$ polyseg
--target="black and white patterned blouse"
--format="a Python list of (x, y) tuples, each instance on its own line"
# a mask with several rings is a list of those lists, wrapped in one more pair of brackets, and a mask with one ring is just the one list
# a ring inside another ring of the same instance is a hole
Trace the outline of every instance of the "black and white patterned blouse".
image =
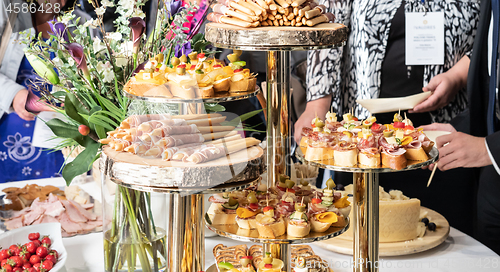
[[(319, 0), (335, 14), (337, 22), (344, 23), (350, 31), (346, 46), (332, 49), (310, 51), (307, 60), (308, 67), (307, 72), (307, 101), (315, 100), (328, 95), (332, 95), (332, 108), (338, 114), (342, 114), (354, 107), (354, 113), (361, 118), (365, 118), (369, 115), (368, 111), (356, 103), (356, 99), (369, 99), (379, 97), (382, 65), (385, 55), (391, 22), (398, 8), (402, 4), (402, 0)], [(445, 56), (444, 65), (425, 65), (424, 70), (423, 86), (427, 85), (431, 78), (436, 75), (447, 71), (463, 57), (471, 52), (480, 11), (479, 0), (450, 0), (432, 1), (426, 0), (425, 4), (428, 11), (444, 11), (445, 21)], [(453, 100), (448, 106), (430, 113), (434, 122), (448, 122), (467, 107), (467, 96), (466, 89), (461, 89)], [(420, 0), (407, 0), (405, 8), (406, 12), (417, 11), (422, 11), (422, 5)]]

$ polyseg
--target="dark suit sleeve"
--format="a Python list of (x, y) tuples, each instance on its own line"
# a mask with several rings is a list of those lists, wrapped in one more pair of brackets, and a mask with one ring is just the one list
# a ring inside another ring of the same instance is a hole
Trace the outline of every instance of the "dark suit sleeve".
[(500, 131), (498, 131), (486, 137), (486, 143), (489, 150), (494, 160), (493, 164), (496, 164), (497, 167), (494, 168), (498, 171), (498, 167), (500, 167)]

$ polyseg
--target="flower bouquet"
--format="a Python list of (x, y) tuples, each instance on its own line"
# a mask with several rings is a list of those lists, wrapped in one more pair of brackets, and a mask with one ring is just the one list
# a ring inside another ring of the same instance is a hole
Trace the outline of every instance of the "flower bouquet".
[[(63, 140), (57, 149), (82, 147), (84, 148), (72, 162), (65, 165), (61, 173), (68, 184), (77, 176), (90, 170), (93, 163), (100, 155), (101, 145), (98, 141), (107, 137), (107, 132), (112, 131), (131, 113), (130, 109), (142, 114), (152, 113), (150, 108), (145, 109), (122, 94), (123, 85), (151, 58), (162, 59), (162, 65), (171, 65), (170, 59), (192, 51), (209, 54), (214, 53), (206, 49), (208, 44), (202, 34), (196, 34), (206, 12), (195, 20), (198, 8), (193, 6), (181, 7), (181, 1), (172, 1), (164, 3), (157, 11), (155, 26), (150, 35), (146, 37), (146, 25), (141, 8), (147, 0), (119, 0), (116, 9), (120, 16), (115, 22), (116, 32), (105, 32), (103, 24), (103, 16), (107, 7), (113, 7), (115, 2), (107, 0), (88, 0), (96, 9), (97, 19), (82, 23), (72, 12), (62, 15), (56, 20), (50, 23), (52, 32), (47, 40), (41, 34), (36, 37), (28, 37), (29, 45), (25, 52), (27, 58), (43, 82), (52, 85), (52, 90), (44, 89), (47, 84), (38, 84), (45, 100), (56, 111), (64, 115), (65, 119), (53, 119), (46, 122), (55, 135)], [(159, 271), (166, 265), (165, 223), (164, 214), (154, 215), (154, 208), (166, 206), (165, 196), (133, 190), (107, 181), (103, 178), (103, 186), (105, 267), (106, 271)]]

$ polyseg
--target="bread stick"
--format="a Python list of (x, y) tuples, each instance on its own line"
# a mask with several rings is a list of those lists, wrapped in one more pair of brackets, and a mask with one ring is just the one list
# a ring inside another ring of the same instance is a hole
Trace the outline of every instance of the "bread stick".
[(275, 16), (278, 14), (277, 10), (273, 10), (272, 12), (271, 10), (271, 14)]
[(269, 19), (268, 18), (267, 23), (269, 26), (273, 26), (274, 25), (273, 22), (274, 20)]
[[(224, 116), (220, 117), (210, 118), (193, 120), (188, 120), (185, 122), (189, 125), (194, 124), (198, 126), (210, 126), (215, 124), (219, 124), (225, 121), (226, 117)], [(231, 18), (234, 20), (237, 20), (233, 18)]]
[(279, 22), (276, 18), (273, 22), (274, 26), (279, 26)]
[(298, 15), (299, 8), (298, 7), (294, 7), (293, 9), (293, 13), (295, 16), (299, 16)]
[(306, 21), (306, 23), (308, 26), (312, 26), (316, 25), (320, 23), (333, 21), (335, 17), (332, 13), (326, 13), (319, 16)]
[(284, 25), (284, 23), (283, 19), (279, 19), (279, 25), (282, 26)]
[(256, 21), (252, 23), (252, 27), (258, 27), (260, 25), (260, 21)]
[(290, 22), (293, 18), (294, 20), (295, 15), (292, 13), (290, 13), (287, 17), (287, 18)]
[(293, 19), (291, 21), (290, 20), (291, 26), (295, 26), (296, 24), (296, 23), (295, 19)]
[(242, 20), (250, 23), (254, 21), (251, 17), (241, 12), (234, 10), (231, 9), (223, 5), (219, 4), (215, 4), (212, 8), (214, 12), (219, 13), (224, 15), (228, 15)]
[(284, 22), (287, 22), (288, 20), (286, 16), (283, 16), (282, 18)]
[(291, 4), (292, 7), (297, 7), (301, 5), (307, 1), (308, 0), (293, 0), (293, 2)]
[(229, 132), (219, 132), (203, 134), (202, 135), (205, 140), (205, 141), (209, 141), (217, 139), (224, 137), (236, 135), (237, 133), (236, 131), (233, 131)]
[(221, 138), (213, 141), (207, 142), (204, 143), (207, 144), (221, 144), (226, 142), (230, 142), (236, 140), (241, 139), (241, 135), (239, 134), (238, 134), (230, 136)]
[(275, 0), (275, 2), (283, 8), (285, 8), (289, 7), (289, 4), (284, 0)]
[[(278, 7), (274, 2), (273, 0), (273, 3), (269, 4), (269, 9), (272, 11), (277, 11)], [(277, 14), (272, 13), (275, 15)]]
[(267, 3), (265, 2), (267, 1), (261, 0), (254, 0), (259, 6), (266, 10), (270, 8), (269, 7)]
[(274, 15), (270, 14), (268, 15), (268, 19), (269, 19), (273, 21), (276, 19)]
[(197, 129), (202, 133), (220, 132), (223, 131), (231, 131), (235, 129), (235, 127), (233, 126), (197, 126)]
[(298, 24), (297, 22), (295, 26), (297, 27), (301, 27), (302, 25), (302, 24), (300, 21)]
[(266, 11), (266, 10), (256, 3), (250, 0), (246, 0), (246, 2), (245, 2), (248, 7), (251, 7), (256, 14), (257, 15), (261, 15), (267, 12)]
[(249, 1), (243, 0), (232, 0), (234, 1), (242, 6), (247, 8), (253, 12), (254, 12), (255, 16), (256, 14), (257, 16), (262, 14), (262, 10), (257, 4), (257, 7), (253, 6)]
[[(291, 24), (291, 22), (289, 21), (285, 21), (284, 24), (286, 26), (290, 26)], [(285, 16), (285, 18), (286, 18), (286, 17)]]
[(318, 16), (322, 14), (323, 14), (326, 9), (327, 8), (323, 5), (319, 5), (310, 10), (305, 12), (305, 17), (306, 19), (310, 19)]
[(307, 19), (304, 17), (303, 16), (301, 23), (303, 24), (301, 25), (306, 25), (306, 23)]
[(278, 13), (283, 14), (285, 14), (285, 9), (282, 7), (278, 7)]
[(103, 139), (100, 139), (98, 142), (104, 145), (107, 144), (109, 144), (112, 140), (112, 138), (107, 138)]
[(298, 15), (302, 17), (305, 16), (305, 12), (311, 10), (311, 7), (308, 5), (301, 9), (299, 9), (298, 14)]
[(263, 26), (268, 26), (270, 25), (266, 22), (268, 21), (262, 21), (261, 24)]

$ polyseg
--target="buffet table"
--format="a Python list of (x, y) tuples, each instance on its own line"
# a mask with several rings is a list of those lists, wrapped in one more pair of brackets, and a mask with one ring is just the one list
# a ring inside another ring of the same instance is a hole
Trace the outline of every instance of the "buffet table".
[[(433, 249), (421, 253), (397, 257), (380, 258), (379, 267), (381, 271), (413, 271), (417, 272), (448, 271), (458, 272), (500, 271), (500, 257), (478, 241), (452, 227), (449, 236), (444, 243)], [(66, 272), (92, 272), (104, 270), (103, 247), (102, 233), (93, 233), (63, 239), (68, 255), (66, 266)], [(344, 255), (325, 250), (312, 244), (313, 250), (320, 256), (329, 263), (334, 272), (352, 272), (353, 264), (352, 256)], [(206, 252), (206, 268), (215, 263), (212, 251), (214, 246), (220, 243), (230, 246), (243, 243), (230, 239), (216, 236), (205, 238)], [(51, 185), (63, 187), (65, 183), (62, 178), (54, 178), (31, 181), (15, 182), (0, 184), (0, 190), (7, 187), (22, 187), (27, 184), (34, 183), (41, 185)], [(79, 186), (90, 194), (96, 199), (100, 199), (99, 188), (95, 182), (88, 182)]]

